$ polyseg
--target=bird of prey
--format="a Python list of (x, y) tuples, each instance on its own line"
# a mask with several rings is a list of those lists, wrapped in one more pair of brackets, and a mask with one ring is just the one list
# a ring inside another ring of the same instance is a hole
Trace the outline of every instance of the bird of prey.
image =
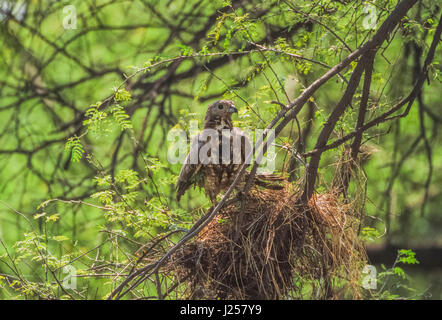
[(179, 201), (181, 197), (189, 187), (196, 185), (204, 188), (213, 205), (216, 205), (216, 197), (219, 193), (228, 189), (232, 183), (251, 149), (250, 143), (246, 135), (238, 128), (233, 126), (231, 116), (238, 111), (233, 102), (229, 100), (219, 100), (209, 105), (204, 120), (204, 130), (192, 140), (190, 151), (185, 160), (181, 169), (177, 183), (177, 200)]

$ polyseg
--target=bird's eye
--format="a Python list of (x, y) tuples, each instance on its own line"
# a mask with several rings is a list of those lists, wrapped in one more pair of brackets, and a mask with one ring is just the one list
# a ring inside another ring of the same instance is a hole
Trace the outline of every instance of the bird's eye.
[(223, 109), (223, 105), (221, 104), (219, 104), (218, 107), (218, 109)]

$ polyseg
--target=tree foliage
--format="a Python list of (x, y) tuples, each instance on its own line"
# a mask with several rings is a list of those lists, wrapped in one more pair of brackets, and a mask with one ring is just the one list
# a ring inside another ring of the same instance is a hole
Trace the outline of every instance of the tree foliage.
[[(104, 1), (5, 1), (0, 8), (0, 38), (2, 42), (0, 72), (0, 200), (2, 215), (0, 229), (0, 298), (85, 299), (124, 298), (181, 298), (182, 285), (160, 270), (164, 261), (153, 258), (192, 238), (201, 218), (210, 216), (209, 202), (199, 190), (192, 190), (179, 204), (175, 200), (174, 185), (180, 167), (167, 162), (168, 132), (173, 128), (189, 129), (190, 120), (201, 121), (208, 103), (219, 98), (234, 99), (240, 111), (234, 125), (247, 129), (276, 129), (277, 170), (302, 188), (301, 202), (307, 203), (315, 193), (338, 189), (343, 201), (356, 203), (361, 240), (402, 244), (431, 242), (440, 235), (441, 175), (440, 97), (441, 17), (440, 5), (428, 0), (312, 1), (271, 0), (261, 1), (212, 1), (108, 0)], [(394, 274), (403, 279), (405, 274), (396, 263), (412, 264), (417, 261), (410, 251), (401, 251), (391, 270), (386, 267), (380, 279)], [(67, 4), (76, 7), (76, 29), (63, 28)], [(366, 298), (397, 298), (394, 286), (382, 285), (380, 292), (372, 292)], [(306, 297), (312, 287), (306, 286)]]

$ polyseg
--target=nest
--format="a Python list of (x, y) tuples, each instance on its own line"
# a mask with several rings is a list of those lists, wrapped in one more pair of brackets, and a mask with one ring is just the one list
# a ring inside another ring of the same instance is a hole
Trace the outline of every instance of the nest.
[(178, 279), (185, 283), (185, 297), (192, 299), (272, 299), (305, 298), (315, 299), (356, 298), (360, 297), (359, 288), (360, 271), (366, 260), (365, 252), (357, 237), (357, 219), (351, 213), (351, 205), (340, 203), (333, 193), (314, 196), (306, 207), (297, 205), (298, 194), (292, 184), (286, 182), (281, 190), (252, 189), (247, 198), (224, 208), (205, 228), (194, 241), (187, 244), (175, 253), (166, 268)]

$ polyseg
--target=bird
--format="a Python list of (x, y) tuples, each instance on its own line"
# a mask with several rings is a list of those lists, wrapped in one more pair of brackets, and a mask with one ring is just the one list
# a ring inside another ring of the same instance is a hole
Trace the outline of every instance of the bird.
[(245, 133), (239, 128), (233, 126), (232, 115), (239, 112), (232, 100), (218, 100), (209, 105), (206, 112), (204, 120), (204, 126), (202, 132), (192, 139), (190, 150), (185, 159), (179, 174), (176, 186), (177, 192), (176, 197), (178, 201), (191, 186), (198, 186), (204, 188), (206, 194), (210, 199), (214, 206), (217, 202), (216, 198), (218, 194), (227, 190), (233, 182), (242, 165), (246, 161), (246, 157), (251, 150), (251, 144)]

